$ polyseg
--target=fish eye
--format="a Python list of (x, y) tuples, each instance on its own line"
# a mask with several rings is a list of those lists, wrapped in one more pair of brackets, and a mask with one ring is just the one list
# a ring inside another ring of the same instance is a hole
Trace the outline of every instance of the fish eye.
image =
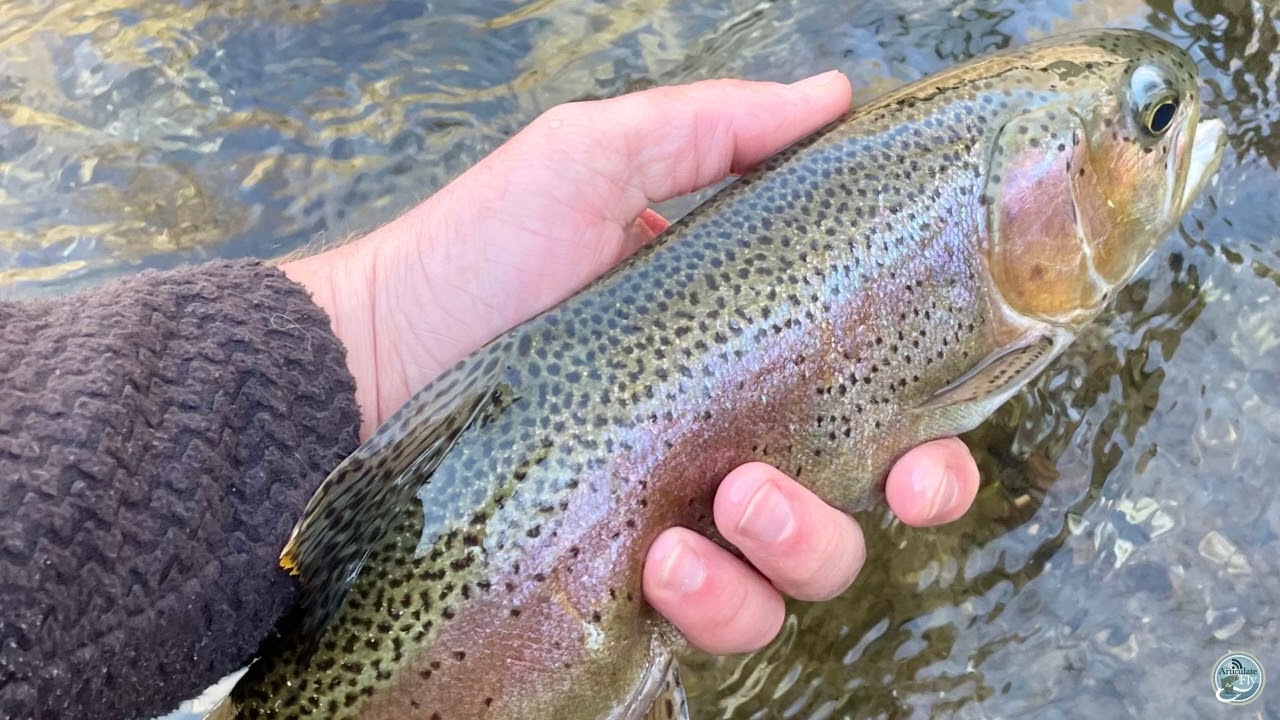
[(1156, 136), (1163, 135), (1171, 126), (1179, 106), (1177, 100), (1173, 98), (1164, 98), (1147, 111), (1144, 115), (1144, 127), (1147, 131)]
[(1135, 71), (1131, 79), (1131, 96), (1137, 108), (1136, 119), (1146, 133), (1158, 137), (1166, 133), (1171, 127), (1179, 109), (1179, 97), (1174, 91), (1165, 74), (1155, 67), (1149, 65), (1140, 67)]

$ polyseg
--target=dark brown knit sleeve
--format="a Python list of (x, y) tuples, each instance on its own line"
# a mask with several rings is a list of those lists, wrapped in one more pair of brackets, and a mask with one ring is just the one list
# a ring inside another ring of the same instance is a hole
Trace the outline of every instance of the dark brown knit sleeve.
[(277, 557), (305, 503), (330, 469), (355, 448), (359, 418), (343, 348), (306, 292), (273, 268), (255, 262), (222, 262), (162, 273), (152, 272), (57, 301), (0, 302), (0, 718), (146, 718), (162, 714), (244, 664), (281, 615), (296, 601), (297, 586), (277, 565)]

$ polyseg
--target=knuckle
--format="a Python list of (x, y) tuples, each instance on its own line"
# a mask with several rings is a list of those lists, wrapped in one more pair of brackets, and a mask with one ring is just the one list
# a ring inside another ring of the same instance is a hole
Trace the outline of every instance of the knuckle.
[[(750, 580), (742, 576), (743, 572), (732, 572), (730, 578), (722, 578), (719, 583), (722, 589), (716, 602), (710, 603), (703, 614), (702, 620), (710, 627), (721, 633), (732, 632), (733, 629), (750, 610), (749, 603), (751, 596)], [(735, 571), (746, 569), (734, 567)]]
[(784, 579), (774, 581), (776, 586), (781, 581), (783, 592), (797, 599), (805, 601), (825, 601), (839, 595), (853, 582), (861, 568), (860, 533), (851, 530), (852, 519), (845, 522), (833, 523), (817, 536), (808, 538), (808, 551), (795, 552), (795, 560), (783, 566), (786, 570)]
[(535, 119), (534, 124), (543, 129), (554, 129), (563, 125), (577, 120), (586, 110), (585, 106), (590, 105), (590, 101), (577, 101), (558, 104), (544, 111)]
[[(709, 618), (699, 645), (717, 653), (736, 653), (753, 651), (768, 644), (779, 631), (784, 614), (775, 610), (774, 606), (782, 607), (782, 602), (772, 587), (762, 583), (759, 589), (746, 588), (732, 610), (727, 607), (713, 618)], [(765, 594), (774, 594), (772, 599)]]
[(532, 121), (524, 133), (530, 140), (533, 147), (571, 150), (585, 143), (592, 135), (593, 129), (591, 119), (596, 101), (578, 101), (556, 105), (544, 111)]

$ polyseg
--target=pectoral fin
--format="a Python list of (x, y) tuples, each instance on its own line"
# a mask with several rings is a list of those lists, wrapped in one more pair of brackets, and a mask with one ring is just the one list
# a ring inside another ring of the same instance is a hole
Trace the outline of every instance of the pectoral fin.
[(984, 403), (994, 408), (1005, 401), (1039, 374), (1057, 355), (1066, 344), (1066, 338), (1059, 338), (1051, 333), (1043, 333), (1029, 336), (1019, 343), (994, 354), (985, 359), (968, 372), (939, 391), (921, 406), (921, 410), (932, 410), (948, 406)]
[(672, 659), (668, 667), (663, 687), (655, 697), (653, 704), (647, 713), (639, 720), (689, 720), (689, 712), (685, 692), (679, 674), (678, 662)]
[(461, 433), (514, 399), (504, 381), (505, 355), (500, 347), (491, 346), (439, 377), (416, 395), (328, 476), (309, 502), (281, 556), (280, 565), (301, 578), (304, 590), (300, 620), (304, 637), (313, 644), (342, 603), (367, 558), (422, 485), (426, 483)]
[(234, 720), (236, 709), (229, 695), (221, 700), (200, 719), (203, 720)]

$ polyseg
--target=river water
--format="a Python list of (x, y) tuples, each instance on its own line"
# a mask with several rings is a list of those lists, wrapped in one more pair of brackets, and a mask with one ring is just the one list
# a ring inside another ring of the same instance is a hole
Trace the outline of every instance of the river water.
[[(502, 2), (146, 2), (142, 0), (0, 0), (0, 293), (11, 296), (56, 293), (138, 269), (227, 256), (279, 256), (316, 239), (337, 240), (388, 219), (448, 181), (553, 103), (717, 76), (788, 80), (835, 67), (851, 75), (859, 101), (981, 51), (1076, 28), (1101, 25), (1149, 28), (1188, 48), (1202, 65), (1208, 114), (1225, 118), (1232, 142), (1218, 180), (1108, 313), (1050, 371), (966, 439), (980, 458), (985, 483), (972, 513), (951, 527), (926, 531), (903, 528), (882, 512), (863, 515), (871, 557), (857, 586), (829, 604), (793, 604), (782, 639), (750, 657), (716, 659), (690, 653), (684, 660), (695, 718), (1247, 718), (1280, 717), (1280, 682), (1246, 708), (1229, 708), (1212, 698), (1212, 665), (1228, 650), (1251, 651), (1275, 677), (1280, 671), (1280, 270), (1279, 8), (1272, 0), (1045, 2), (926, 0), (800, 2), (651, 0)], [(685, 197), (660, 208), (678, 216), (698, 199)]]

